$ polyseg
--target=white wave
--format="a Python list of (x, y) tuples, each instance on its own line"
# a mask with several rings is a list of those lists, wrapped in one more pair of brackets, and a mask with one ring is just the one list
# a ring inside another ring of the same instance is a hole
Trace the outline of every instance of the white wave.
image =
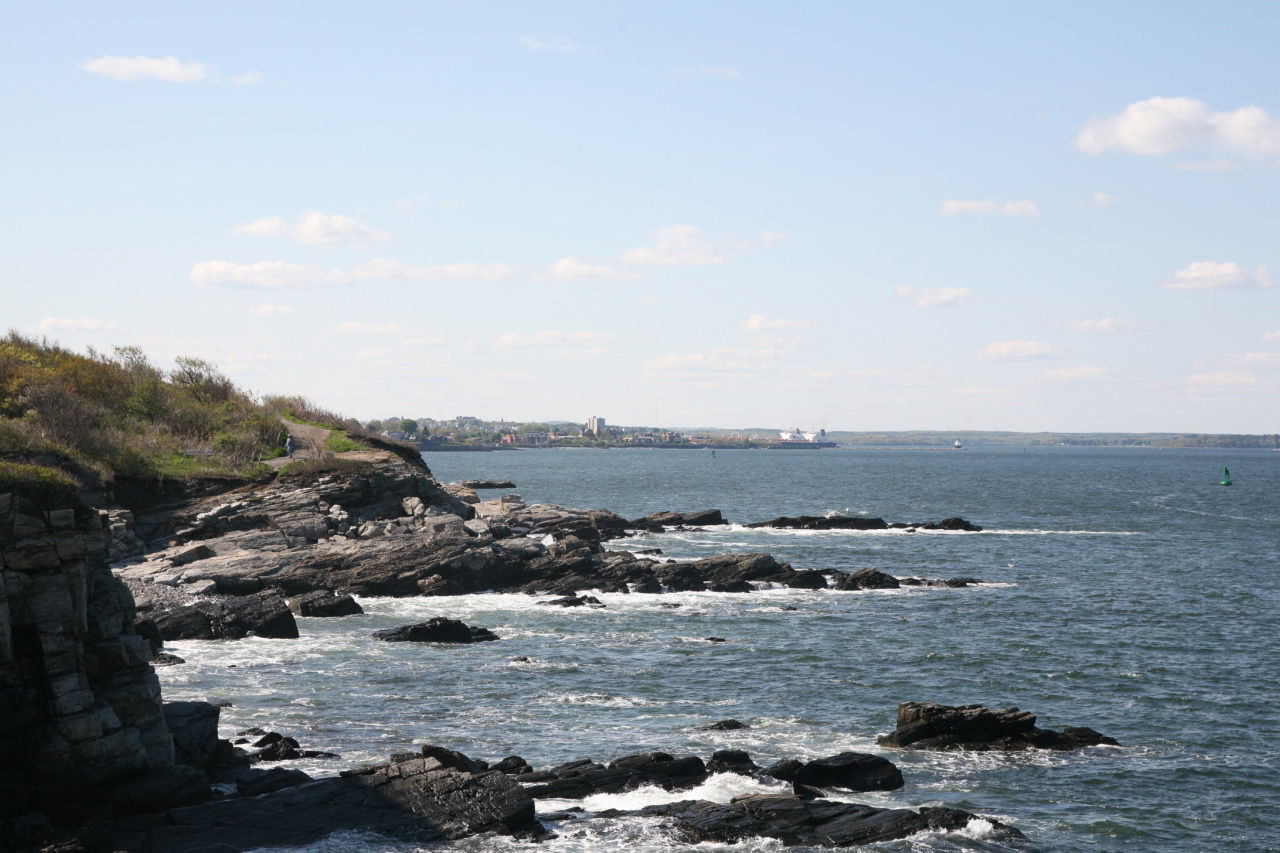
[(792, 789), (789, 783), (771, 783), (730, 773), (722, 773), (713, 775), (700, 785), (692, 789), (677, 791), (669, 791), (656, 786), (646, 786), (630, 791), (613, 794), (597, 794), (578, 801), (548, 799), (539, 802), (539, 811), (560, 811), (578, 804), (588, 811), (593, 812), (615, 809), (627, 811), (640, 809), (649, 806), (685, 800), (704, 800), (720, 803), (727, 803), (735, 797), (751, 794), (775, 794), (788, 792)]

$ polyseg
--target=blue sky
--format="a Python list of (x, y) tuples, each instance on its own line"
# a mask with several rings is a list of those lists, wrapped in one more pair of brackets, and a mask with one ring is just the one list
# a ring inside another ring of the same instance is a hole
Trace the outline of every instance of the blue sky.
[(258, 393), (300, 393), (347, 415), (573, 419), (661, 425), (851, 429), (1274, 432), (1280, 419), (1280, 62), (1274, 49), (1277, 3), (331, 3), (7, 4), (0, 12), (3, 288), (5, 325), (77, 348), (140, 344), (162, 365), (177, 355), (203, 356)]

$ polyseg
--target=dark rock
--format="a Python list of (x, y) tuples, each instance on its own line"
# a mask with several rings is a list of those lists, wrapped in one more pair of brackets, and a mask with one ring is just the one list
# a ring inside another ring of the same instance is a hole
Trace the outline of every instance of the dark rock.
[(789, 587), (796, 589), (826, 589), (829, 585), (823, 572), (812, 570), (794, 571), (783, 578), (778, 578)]
[(750, 726), (735, 719), (728, 719), (708, 725), (705, 729), (715, 731), (720, 731), (737, 730), (750, 728)]
[(543, 606), (577, 607), (588, 605), (596, 607), (605, 607), (598, 598), (591, 596), (576, 596), (571, 594), (566, 596), (547, 601), (538, 602), (538, 605)]
[(515, 483), (507, 480), (463, 480), (460, 484), (465, 487), (475, 490), (482, 489), (512, 489), (516, 488)]
[(214, 794), (203, 771), (192, 766), (180, 765), (151, 773), (126, 783), (114, 785), (105, 791), (105, 797), (111, 804), (117, 815), (132, 815), (161, 812), (169, 809), (206, 803), (214, 799)]
[(309, 775), (300, 770), (279, 767), (266, 770), (256, 770), (236, 781), (237, 792), (246, 797), (258, 796), (313, 781)]
[(825, 788), (839, 788), (855, 791), (896, 790), (903, 787), (903, 776), (896, 766), (882, 757), (863, 753), (845, 752), (834, 756), (813, 760), (803, 764), (793, 760), (776, 763), (760, 772), (764, 775), (803, 785)]
[(420, 750), (422, 757), (436, 760), (443, 767), (474, 774), (482, 771), (477, 762), (460, 752), (442, 746), (427, 744), (422, 746)]
[(443, 617), (437, 617), (425, 622), (376, 632), (371, 635), (378, 639), (391, 642), (426, 642), (449, 643), (468, 643), (497, 640), (497, 636), (488, 629), (468, 626), (461, 622)]
[(974, 532), (981, 532), (983, 528), (958, 517), (951, 517), (938, 522), (924, 525), (924, 529)]
[(872, 589), (895, 589), (901, 586), (900, 580), (893, 576), (879, 571), (873, 568), (867, 568), (856, 572), (839, 576), (834, 585), (834, 589), (843, 591)]
[(755, 591), (755, 587), (749, 582), (745, 580), (734, 580), (722, 583), (713, 583), (710, 588), (714, 592), (733, 593), (749, 593)]
[(704, 640), (711, 643), (724, 643), (728, 642), (726, 638), (719, 637), (713, 636), (705, 637)]
[(251, 634), (262, 638), (295, 639), (299, 636), (294, 615), (282, 598), (272, 590), (252, 595), (215, 601), (204, 601), (155, 614), (154, 621), (165, 641), (193, 639), (240, 639)]
[(154, 667), (168, 666), (182, 664), (186, 663), (185, 659), (169, 653), (162, 653), (157, 655), (150, 660), (150, 664)]
[(724, 525), (728, 523), (723, 516), (721, 510), (715, 509), (709, 509), (688, 513), (666, 512), (656, 512), (642, 518), (633, 520), (629, 523), (634, 529), (653, 530), (655, 526), (659, 528), (681, 526), (705, 526)]
[(648, 576), (638, 580), (631, 588), (633, 593), (654, 594), (662, 593), (663, 589), (656, 577)]
[(719, 750), (714, 753), (706, 765), (707, 774), (724, 773), (732, 773), (745, 776), (753, 776), (760, 770), (747, 752), (742, 750)]
[(163, 709), (164, 719), (172, 734), (176, 764), (197, 768), (202, 771), (211, 766), (218, 751), (218, 726), (220, 708), (208, 702), (192, 701), (164, 702)]
[(1060, 732), (1036, 728), (1036, 715), (1013, 707), (994, 711), (978, 704), (947, 706), (931, 702), (906, 702), (898, 706), (896, 731), (877, 739), (882, 746), (922, 750), (1013, 751), (1035, 748), (1066, 750), (1098, 745), (1119, 745), (1116, 741), (1089, 728), (1069, 727)]
[(883, 519), (836, 516), (812, 516), (807, 515), (796, 517), (779, 517), (769, 521), (750, 523), (746, 527), (759, 528), (765, 527), (774, 528), (818, 530), (885, 530), (889, 526)]
[(178, 853), (238, 853), (259, 848), (302, 847), (320, 840), (337, 831), (374, 832), (387, 837), (420, 843), (490, 833), (534, 838), (546, 833), (535, 817), (534, 801), (508, 775), (497, 773), (472, 774), (441, 766), (427, 758), (374, 766), (252, 797), (235, 797), (158, 814), (101, 824), (97, 830), (104, 838), (101, 850), (141, 849)]
[(489, 769), (495, 771), (501, 772), (513, 775), (520, 775), (529, 773), (532, 770), (525, 760), (519, 756), (512, 755), (505, 758), (491, 765)]
[(362, 614), (364, 609), (349, 595), (336, 595), (326, 590), (316, 590), (286, 599), (287, 605), (296, 616), (305, 617), (337, 617)]
[[(747, 795), (724, 804), (701, 801), (685, 801), (652, 806), (628, 814), (668, 818), (686, 842), (715, 842), (732, 844), (748, 838), (760, 837), (779, 839), (784, 845), (842, 847), (900, 839), (924, 831), (954, 831), (962, 829), (978, 816), (960, 810), (945, 808), (923, 808), (918, 812), (905, 809), (881, 809), (861, 804), (804, 798), (792, 795)], [(983, 818), (994, 826), (990, 838), (998, 842), (1016, 842), (1026, 839), (1019, 831), (995, 820)]]

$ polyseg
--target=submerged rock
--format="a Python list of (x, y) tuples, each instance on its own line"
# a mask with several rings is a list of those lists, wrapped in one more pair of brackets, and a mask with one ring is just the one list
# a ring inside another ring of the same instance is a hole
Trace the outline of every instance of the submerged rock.
[(1014, 751), (1035, 748), (1066, 750), (1098, 745), (1119, 745), (1116, 740), (1087, 727), (1067, 727), (1060, 732), (1036, 727), (1036, 715), (1013, 707), (993, 711), (982, 705), (948, 706), (930, 702), (905, 702), (898, 706), (896, 731), (877, 739), (880, 745), (906, 749), (921, 750)]
[(379, 631), (372, 634), (375, 639), (391, 642), (427, 642), (460, 644), (498, 640), (498, 636), (488, 629), (468, 626), (460, 621), (441, 617), (436, 617), (426, 622)]

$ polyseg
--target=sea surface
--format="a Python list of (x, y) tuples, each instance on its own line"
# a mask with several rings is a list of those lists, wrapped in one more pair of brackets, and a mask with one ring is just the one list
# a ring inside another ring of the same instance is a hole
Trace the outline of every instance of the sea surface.
[[(492, 761), (516, 753), (539, 769), (586, 756), (602, 762), (650, 749), (707, 758), (717, 748), (746, 748), (758, 764), (857, 750), (886, 755), (907, 778), (903, 790), (842, 797), (883, 807), (953, 806), (1013, 824), (1044, 851), (1280, 851), (1280, 452), (1055, 448), (768, 451), (554, 450), (424, 455), (438, 479), (511, 478), (526, 501), (608, 508), (630, 518), (661, 510), (722, 509), (733, 526), (624, 539), (610, 548), (662, 548), (664, 557), (691, 558), (727, 552), (769, 552), (799, 568), (855, 570), (870, 566), (898, 576), (981, 578), (981, 586), (850, 592), (768, 589), (752, 593), (598, 594), (606, 609), (540, 607), (531, 595), (480, 594), (454, 598), (362, 599), (366, 616), (299, 620), (302, 639), (173, 643), (187, 664), (159, 670), (167, 699), (224, 697), (223, 736), (257, 725), (343, 757), (296, 763), (314, 775), (328, 775), (430, 742)], [(881, 749), (874, 739), (893, 729), (897, 703), (914, 700), (1020, 708), (1037, 713), (1041, 727), (1091, 726), (1123, 744), (1069, 753), (915, 753)], [(545, 853), (691, 850), (652, 819), (553, 821)], [(924, 522), (958, 515), (986, 528), (983, 533), (753, 531), (740, 524), (786, 515), (830, 513)], [(540, 801), (540, 813), (582, 804), (588, 813), (694, 797), (723, 801), (750, 791), (787, 790), (732, 776), (717, 776), (692, 793), (648, 790), (576, 801)], [(370, 632), (443, 615), (495, 630), (502, 641), (459, 647), (374, 642)], [(530, 849), (521, 841), (478, 839), (426, 848), (365, 835), (340, 835), (304, 850), (373, 853), (442, 849), (498, 853)], [(932, 833), (871, 847), (882, 851), (1000, 851), (979, 822), (960, 833)], [(777, 841), (696, 846), (705, 851), (780, 851)], [(744, 731), (709, 732), (706, 725), (730, 717), (749, 724)], [(1226, 465), (1235, 485), (1218, 485)]]

